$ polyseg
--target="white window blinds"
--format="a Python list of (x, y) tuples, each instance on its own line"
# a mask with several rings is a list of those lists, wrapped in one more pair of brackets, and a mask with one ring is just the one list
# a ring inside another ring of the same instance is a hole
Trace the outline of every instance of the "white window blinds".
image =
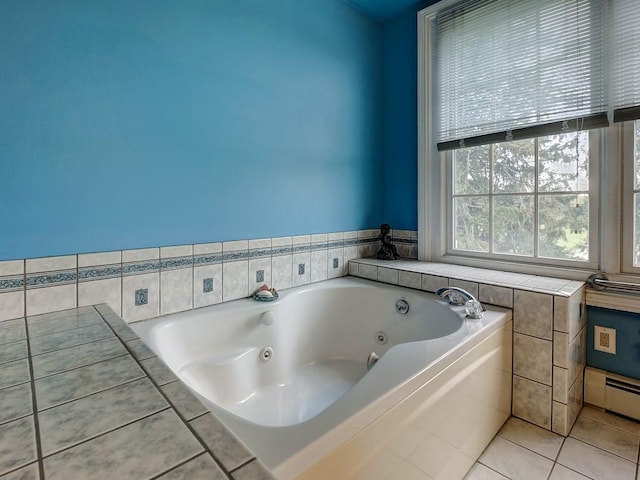
[(636, 0), (613, 0), (610, 15), (609, 29), (611, 40), (611, 55), (612, 65), (610, 69), (611, 80), (611, 107), (614, 112), (614, 121), (621, 121), (632, 120), (640, 118), (640, 2)]
[(436, 71), (435, 110), (439, 125), (436, 137), (440, 150), (535, 136), (570, 130), (600, 127), (608, 124), (606, 112), (608, 107), (605, 25), (606, 2), (601, 0), (467, 0), (441, 12), (436, 19)]

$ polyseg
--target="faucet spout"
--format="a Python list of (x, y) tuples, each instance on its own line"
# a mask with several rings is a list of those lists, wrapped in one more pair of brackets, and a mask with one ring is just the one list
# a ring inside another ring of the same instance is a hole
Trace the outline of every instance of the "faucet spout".
[(444, 299), (448, 298), (450, 305), (465, 306), (466, 314), (467, 318), (478, 319), (482, 318), (483, 314), (487, 309), (469, 292), (459, 287), (443, 287), (434, 293)]

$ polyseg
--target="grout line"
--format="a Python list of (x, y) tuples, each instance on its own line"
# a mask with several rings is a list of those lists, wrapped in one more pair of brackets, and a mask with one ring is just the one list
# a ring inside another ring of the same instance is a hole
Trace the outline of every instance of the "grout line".
[(27, 282), (26, 263), (26, 259), (24, 259), (23, 262), (23, 306), (24, 310), (23, 313), (23, 317), (25, 318), (25, 322), (26, 324), (27, 310), (27, 288), (26, 290)]
[[(86, 339), (79, 343), (63, 347), (34, 354), (31, 356), (35, 357), (60, 351), (75, 347), (92, 343), (102, 340), (108, 339), (113, 337), (102, 337), (100, 338)], [(42, 336), (38, 336), (33, 338), (41, 338), (48, 335), (44, 335)], [(59, 333), (67, 333), (70, 331), (63, 331)], [(98, 323), (93, 325), (99, 325)]]
[[(193, 262), (191, 270), (191, 281), (192, 285), (191, 292), (191, 308), (195, 310), (195, 287), (196, 289), (195, 282), (195, 267), (196, 269), (195, 260), (195, 255), (191, 258), (193, 258)], [(192, 254), (193, 252), (193, 244), (192, 246)]]
[(75, 261), (76, 265), (75, 272), (76, 279), (75, 284), (75, 294), (76, 292), (75, 305), (77, 309), (80, 305), (79, 304), (79, 283), (80, 285), (79, 278), (79, 256), (77, 253), (75, 256)]
[[(120, 290), (120, 314), (121, 318), (124, 318), (124, 287), (123, 264), (123, 252), (121, 249), (120, 254)], [(98, 314), (100, 314), (99, 311)]]
[(635, 474), (634, 478), (637, 479), (639, 474), (640, 453), (640, 451), (638, 451), (638, 447), (636, 447), (637, 451), (636, 460), (636, 465)]
[(255, 461), (257, 461), (257, 456), (256, 458), (255, 456), (241, 464), (230, 471), (230, 473), (234, 473), (241, 469), (242, 468), (250, 464)]
[[(44, 412), (61, 406), (66, 405), (75, 401), (83, 399), (99, 394), (106, 392), (112, 389), (138, 381), (146, 377), (145, 376), (141, 376), (136, 378), (128, 380), (124, 382), (112, 385), (106, 388), (100, 390), (94, 391), (90, 393), (61, 402), (45, 408), (40, 409), (40, 412)], [(95, 363), (100, 363), (99, 361)]]
[(181, 462), (158, 474), (153, 476), (148, 480), (155, 480), (159, 479), (185, 465), (191, 462), (204, 455), (207, 455), (208, 452), (204, 451), (205, 452), (200, 452), (189, 458)]
[[(206, 411), (202, 413), (197, 415), (187, 421), (189, 422), (193, 421), (207, 415), (207, 414), (212, 413), (210, 410), (206, 410)], [(179, 379), (175, 380), (178, 381), (182, 383), (183, 382)], [(170, 385), (168, 384), (164, 384), (163, 387), (167, 385)], [(174, 383), (175, 381), (174, 382), (170, 382), (170, 383)]]
[[(61, 334), (72, 334), (72, 332), (85, 328), (93, 327), (100, 324), (99, 320), (98, 322), (85, 324), (86, 325), (77, 325), (72, 327), (54, 331), (32, 335), (29, 337), (34, 339), (39, 338)], [(49, 322), (53, 323), (54, 322), (59, 323), (59, 321), (65, 319), (56, 319)], [(38, 353), (33, 356), (41, 355), (41, 353)], [(60, 349), (68, 348), (69, 347), (64, 347)], [(48, 321), (43, 323), (49, 323)], [(84, 343), (90, 343), (89, 341)], [(48, 352), (42, 352), (45, 353), (50, 353)], [(51, 351), (56, 351), (55, 349)]]
[(61, 401), (41, 409), (40, 411), (50, 410), (59, 406), (67, 404), (77, 400), (83, 399), (87, 397), (95, 394), (102, 393), (112, 388), (117, 387), (146, 377), (146, 372), (142, 371), (143, 375), (135, 378), (126, 380), (116, 384), (114, 384), (106, 388), (102, 388), (98, 390), (88, 393), (84, 395), (67, 400)]
[[(586, 417), (588, 420), (593, 421), (605, 426), (605, 427), (612, 428), (618, 431), (640, 438), (640, 433), (635, 433), (621, 426), (614, 425), (610, 423), (607, 423), (604, 419), (598, 418), (593, 417), (587, 414)], [(599, 410), (607, 415), (627, 421), (634, 423), (638, 423), (640, 422), (625, 416), (608, 410), (603, 410)], [(586, 404), (584, 406), (590, 409), (594, 410), (598, 410), (597, 408)]]
[(554, 459), (554, 463), (557, 463), (558, 460), (561, 452), (564, 447), (564, 445), (568, 436), (567, 437), (563, 437), (562, 440), (560, 447), (558, 450)]
[(555, 461), (537, 452), (526, 446), (520, 444), (501, 435), (497, 434), (495, 435), (498, 436), (502, 439), (511, 443), (512, 444), (522, 448), (544, 459), (553, 462)]
[(589, 446), (597, 449), (603, 452), (607, 453), (625, 461), (632, 463), (634, 463), (634, 461), (630, 460), (615, 453), (598, 446), (593, 444), (589, 442), (572, 436), (569, 436), (566, 438), (570, 438), (576, 441)]
[(40, 430), (38, 412), (38, 407), (36, 395), (35, 383), (29, 333), (29, 328), (26, 316), (25, 314), (24, 322), (25, 326), (26, 340), (30, 380), (33, 415), (33, 421), (35, 433), (36, 447), (36, 460), (38, 464), (39, 474), (40, 478), (45, 478), (42, 451), (41, 433)]
[[(118, 353), (113, 356), (93, 361), (89, 361), (86, 363), (62, 370), (51, 373), (35, 378), (35, 380), (40, 380), (64, 373), (70, 372), (75, 370), (107, 361), (116, 359), (121, 357), (127, 354), (127, 352), (122, 353)], [(31, 358), (50, 353), (54, 353), (66, 350), (68, 350), (77, 346), (89, 345), (92, 343), (96, 343), (106, 339), (101, 339), (95, 342), (89, 342), (84, 344), (78, 345), (38, 355), (33, 355)]]
[(172, 410), (172, 407), (169, 403), (165, 408), (149, 413), (136, 419), (94, 435), (87, 437), (82, 440), (66, 446), (63, 448), (59, 449), (47, 454), (43, 459), (51, 457), (74, 448), (103, 436), (114, 432), (138, 422), (141, 421), (168, 410)]

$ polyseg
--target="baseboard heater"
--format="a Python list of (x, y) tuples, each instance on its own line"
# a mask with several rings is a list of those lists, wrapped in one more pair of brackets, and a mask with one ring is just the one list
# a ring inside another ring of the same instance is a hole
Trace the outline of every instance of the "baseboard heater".
[(640, 381), (638, 380), (614, 374), (603, 370), (587, 367), (585, 371), (585, 381), (584, 402), (591, 405), (638, 420), (640, 420)]

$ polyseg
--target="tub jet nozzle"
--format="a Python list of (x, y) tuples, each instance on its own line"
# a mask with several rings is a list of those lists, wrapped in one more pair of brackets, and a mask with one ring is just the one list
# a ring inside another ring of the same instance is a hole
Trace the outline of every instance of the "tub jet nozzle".
[(261, 361), (264, 362), (268, 362), (273, 356), (273, 348), (271, 347), (265, 347), (261, 349), (259, 356)]
[(274, 313), (270, 311), (265, 311), (260, 316), (262, 324), (268, 326), (273, 324), (275, 317)]

